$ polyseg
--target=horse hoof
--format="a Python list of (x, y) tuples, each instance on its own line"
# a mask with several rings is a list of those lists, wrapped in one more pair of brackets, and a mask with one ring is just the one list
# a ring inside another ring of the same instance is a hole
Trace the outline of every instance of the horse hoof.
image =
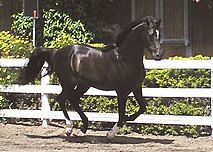
[(109, 140), (112, 140), (115, 136), (115, 132), (113, 130), (109, 130), (111, 131), (107, 132), (107, 135), (106, 135)]
[(88, 121), (84, 121), (83, 124), (83, 126), (81, 126), (81, 131), (85, 134), (86, 134), (88, 127)]
[(69, 127), (66, 127), (65, 132), (66, 130), (66, 135), (69, 136), (71, 136), (73, 129)]
[(87, 129), (83, 127), (82, 127), (81, 126), (81, 130), (85, 135), (87, 131)]
[(79, 134), (75, 129), (72, 133), (73, 138), (74, 137), (78, 137), (79, 135)]

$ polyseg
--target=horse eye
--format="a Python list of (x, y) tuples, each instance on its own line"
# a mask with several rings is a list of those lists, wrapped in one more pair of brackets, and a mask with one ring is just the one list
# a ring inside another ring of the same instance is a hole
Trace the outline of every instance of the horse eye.
[(148, 31), (149, 35), (151, 35), (155, 32), (153, 31), (155, 30), (151, 29)]

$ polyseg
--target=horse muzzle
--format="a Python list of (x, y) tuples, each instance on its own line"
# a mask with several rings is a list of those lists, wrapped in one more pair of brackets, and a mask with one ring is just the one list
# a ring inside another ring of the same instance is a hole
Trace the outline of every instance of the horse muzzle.
[(152, 55), (154, 59), (154, 60), (159, 61), (162, 59), (163, 55), (160, 53), (153, 53)]

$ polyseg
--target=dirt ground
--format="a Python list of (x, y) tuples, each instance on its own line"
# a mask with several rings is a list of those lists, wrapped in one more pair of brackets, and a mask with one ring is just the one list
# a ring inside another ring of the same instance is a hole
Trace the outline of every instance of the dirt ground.
[(111, 141), (107, 140), (106, 136), (106, 131), (96, 131), (88, 130), (87, 134), (83, 135), (77, 130), (75, 131), (79, 132), (79, 136), (72, 137), (68, 137), (64, 135), (64, 129), (60, 127), (52, 126), (45, 128), (38, 126), (27, 124), (9, 124), (5, 125), (0, 123), (0, 152), (37, 152), (101, 152), (213, 152), (213, 137), (209, 137), (189, 138), (181, 136), (182, 137), (164, 136), (153, 136), (149, 135), (143, 136), (138, 134), (122, 135), (117, 136)]

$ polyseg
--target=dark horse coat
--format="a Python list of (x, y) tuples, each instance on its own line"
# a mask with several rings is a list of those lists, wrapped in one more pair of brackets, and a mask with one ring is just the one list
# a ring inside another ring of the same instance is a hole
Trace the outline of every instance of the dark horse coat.
[[(57, 97), (57, 101), (67, 120), (70, 120), (66, 110), (65, 104), (66, 100), (69, 100), (74, 108), (79, 114), (82, 119), (83, 123), (82, 131), (85, 133), (88, 127), (88, 119), (80, 107), (79, 104), (80, 97), (91, 87), (93, 87), (104, 90), (114, 90), (117, 92), (119, 117), (118, 126), (122, 126), (125, 121), (130, 121), (134, 120), (147, 109), (143, 98), (141, 85), (145, 76), (145, 69), (143, 63), (143, 54), (145, 50), (150, 51), (155, 60), (160, 60), (162, 57), (162, 52), (160, 48), (159, 41), (157, 34), (160, 25), (160, 21), (157, 21), (150, 17), (147, 18), (134, 22), (129, 26), (125, 28), (123, 32), (119, 35), (113, 48), (100, 50), (86, 45), (72, 45), (57, 49), (49, 49), (40, 47), (36, 48), (30, 57), (27, 66), (20, 77), (20, 83), (24, 84), (33, 80), (40, 71), (45, 61), (49, 64), (49, 73), (54, 72), (58, 78), (62, 88), (62, 92)], [(125, 109), (127, 97), (130, 92), (132, 91), (140, 107), (139, 111), (130, 116), (125, 115)]]

